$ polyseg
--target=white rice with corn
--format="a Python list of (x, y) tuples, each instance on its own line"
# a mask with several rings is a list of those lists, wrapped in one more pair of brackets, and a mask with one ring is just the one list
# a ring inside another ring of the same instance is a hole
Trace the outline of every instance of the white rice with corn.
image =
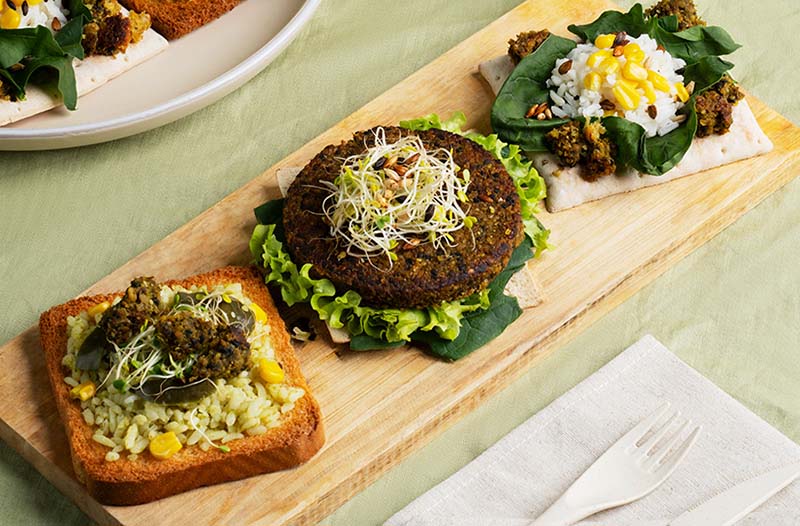
[(44, 26), (52, 30), (56, 30), (66, 25), (68, 11), (64, 8), (62, 0), (3, 0), (0, 9), (0, 29), (8, 29), (31, 28), (38, 26)]
[[(214, 380), (216, 390), (198, 402), (169, 406), (145, 400), (130, 392), (121, 392), (110, 383), (105, 384), (90, 398), (81, 401), (82, 414), (86, 423), (94, 428), (93, 440), (109, 448), (106, 461), (117, 461), (123, 453), (131, 460), (135, 460), (149, 447), (152, 440), (165, 433), (173, 432), (182, 446), (196, 446), (205, 451), (237, 439), (264, 434), (267, 430), (281, 425), (281, 416), (294, 408), (294, 403), (305, 395), (304, 390), (284, 383), (268, 383), (259, 378), (258, 369), (262, 359), (275, 360), (275, 350), (271, 343), (269, 325), (257, 319), (247, 339), (250, 344), (250, 367), (234, 378)], [(92, 315), (84, 311), (67, 319), (68, 333), (67, 353), (62, 363), (73, 372), (63, 380), (73, 388), (92, 380), (88, 373), (75, 370), (75, 361), (80, 346), (102, 317), (102, 312)], [(250, 305), (252, 301), (245, 297), (239, 284), (217, 286), (211, 293), (223, 293), (245, 305)], [(162, 308), (172, 304), (177, 292), (209, 292), (195, 287), (190, 289), (162, 286), (160, 300)]]
[(561, 118), (598, 118), (613, 115), (625, 118), (642, 126), (648, 137), (667, 134), (679, 126), (683, 118), (677, 112), (688, 98), (688, 93), (683, 83), (683, 76), (676, 72), (685, 66), (685, 61), (673, 57), (648, 35), (644, 34), (636, 38), (625, 37), (624, 45), (609, 45), (617, 35), (601, 35), (592, 43), (580, 43), (565, 57), (557, 60), (547, 85), (550, 89), (551, 109), (554, 116)]

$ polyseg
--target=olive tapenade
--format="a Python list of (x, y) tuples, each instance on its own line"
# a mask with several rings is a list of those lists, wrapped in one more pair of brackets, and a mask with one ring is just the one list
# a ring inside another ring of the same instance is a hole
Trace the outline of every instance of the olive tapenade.
[(724, 134), (728, 132), (733, 122), (732, 115), (734, 105), (745, 96), (730, 76), (726, 74), (722, 79), (713, 86), (697, 96), (695, 106), (698, 118), (697, 137), (705, 137), (716, 134)]
[(579, 121), (574, 120), (555, 128), (546, 134), (545, 138), (547, 146), (558, 157), (559, 165), (571, 167), (581, 164), (580, 174), (585, 180), (592, 181), (604, 176), (612, 174), (616, 171), (616, 164), (614, 160), (616, 153), (616, 146), (605, 133), (605, 129), (599, 121), (594, 121), (583, 124)]
[(108, 341), (120, 347), (132, 340), (141, 330), (143, 326), (159, 314), (159, 297), (160, 287), (152, 277), (140, 277), (133, 280), (118, 303), (114, 305), (105, 312), (99, 324), (99, 328), (104, 331)]
[(513, 39), (509, 40), (509, 47), (508, 54), (516, 65), (526, 56), (532, 53), (550, 36), (550, 32), (546, 29), (539, 31), (532, 31), (520, 33)]
[(248, 336), (255, 327), (255, 305), (247, 306), (223, 290), (208, 292), (204, 289), (192, 291), (175, 291), (163, 286), (150, 277), (137, 277), (115, 303), (105, 306), (96, 328), (89, 333), (79, 348), (75, 363), (81, 370), (94, 371), (108, 369), (115, 372), (114, 386), (122, 391), (131, 389), (146, 399), (166, 403), (180, 403), (208, 393), (208, 386), (197, 387), (204, 380), (226, 379), (235, 377), (248, 368), (251, 350)]
[(94, 19), (85, 25), (82, 43), (86, 56), (99, 55), (112, 56), (118, 53), (125, 52), (129, 44), (137, 42), (141, 39), (145, 31), (150, 28), (150, 17), (146, 14), (141, 14), (131, 11), (124, 17), (120, 4), (115, 0), (84, 0), (85, 5), (90, 9)]
[(661, 0), (646, 11), (646, 15), (653, 18), (671, 16), (676, 16), (678, 20), (678, 26), (679, 30), (684, 30), (696, 26), (705, 26), (706, 22), (699, 17), (695, 6), (693, 0)]

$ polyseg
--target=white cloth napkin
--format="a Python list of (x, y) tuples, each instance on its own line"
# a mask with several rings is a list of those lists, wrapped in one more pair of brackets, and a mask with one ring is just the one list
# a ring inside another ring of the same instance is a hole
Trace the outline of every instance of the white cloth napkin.
[[(732, 486), (764, 472), (800, 459), (800, 447), (684, 363), (651, 336), (646, 336), (604, 367), (528, 420), (455, 474), (414, 501), (387, 521), (388, 526), (523, 526), (545, 509), (616, 440), (665, 401), (704, 427), (697, 442), (683, 462), (666, 482), (651, 494), (631, 504), (593, 516), (579, 523), (583, 525), (660, 525)], [(796, 481), (737, 524), (779, 526), (800, 524), (800, 481)]]

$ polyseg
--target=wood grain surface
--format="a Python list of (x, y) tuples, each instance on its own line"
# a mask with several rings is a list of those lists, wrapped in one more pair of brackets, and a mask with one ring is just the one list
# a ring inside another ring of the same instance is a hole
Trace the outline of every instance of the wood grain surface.
[[(514, 379), (727, 226), (800, 172), (800, 129), (750, 96), (751, 107), (776, 148), (770, 154), (661, 185), (606, 199), (555, 214), (541, 213), (541, 219), (552, 231), (554, 249), (532, 264), (548, 299), (525, 314), (492, 343), (455, 364), (439, 362), (414, 349), (361, 353), (342, 352), (321, 340), (306, 344), (297, 351), (305, 374), (324, 412), (328, 441), (321, 453), (298, 469), (197, 490), (143, 506), (105, 508), (88, 497), (74, 478), (65, 439), (45, 377), (36, 328), (31, 328), (0, 349), (4, 366), (0, 372), (0, 435), (100, 524), (140, 525), (184, 523), (187, 510), (192, 510), (192, 524), (312, 524), (323, 518), (380, 475)], [(179, 277), (249, 260), (247, 242), (255, 221), (251, 209), (278, 194), (275, 172), (280, 167), (302, 165), (326, 145), (349, 138), (350, 132), (434, 112), (445, 114), (461, 109), (471, 118), (468, 125), (487, 132), (491, 94), (476, 73), (477, 63), (505, 52), (506, 40), (521, 30), (545, 27), (565, 35), (567, 24), (588, 22), (613, 5), (606, 1), (534, 0), (526, 2), (382, 95), (87, 290), (94, 293), (122, 289), (131, 278), (144, 273), (162, 279)]]

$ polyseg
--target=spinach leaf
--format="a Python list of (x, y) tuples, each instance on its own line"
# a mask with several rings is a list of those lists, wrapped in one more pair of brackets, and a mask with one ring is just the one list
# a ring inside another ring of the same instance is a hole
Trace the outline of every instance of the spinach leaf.
[(85, 53), (82, 44), (82, 37), (85, 20), (81, 17), (74, 17), (55, 34), (55, 40), (60, 46), (63, 52), (81, 60), (85, 59)]
[(619, 165), (630, 166), (640, 169), (639, 157), (645, 140), (645, 129), (638, 124), (621, 117), (614, 116), (605, 118), (602, 121), (605, 128), (612, 140), (616, 145), (618, 151), (616, 161)]
[(27, 62), (24, 68), (12, 74), (17, 85), (25, 87), (36, 73), (36, 84), (51, 88), (54, 83), (58, 92), (62, 95), (64, 105), (70, 110), (75, 110), (78, 98), (74, 70), (72, 66), (72, 57), (68, 55), (60, 56), (47, 56), (40, 58), (36, 58)]
[(8, 68), (20, 62), (26, 57), (62, 56), (64, 52), (53, 37), (51, 32), (44, 26), (9, 30), (0, 30), (0, 67)]
[(8, 84), (10, 89), (5, 90), (10, 92), (15, 93), (19, 92), (20, 88), (16, 83), (12, 76), (10, 72), (5, 69), (0, 69), (0, 85), (4, 84)]
[(695, 26), (679, 32), (668, 31), (662, 24), (654, 23), (650, 32), (651, 36), (663, 46), (673, 57), (680, 58), (690, 64), (697, 62), (704, 57), (726, 55), (731, 53), (740, 47), (724, 29), (714, 26)]
[(517, 144), (526, 151), (536, 152), (547, 151), (544, 139), (545, 134), (553, 128), (568, 122), (564, 119), (555, 119), (543, 121), (525, 118), (525, 114), (532, 105), (549, 101), (549, 89), (544, 85), (550, 76), (556, 60), (568, 54), (577, 45), (574, 41), (551, 34), (535, 52), (523, 58), (504, 84), (493, 105), (491, 113), (491, 121), (493, 129), (504, 141)]
[(663, 136), (646, 137), (644, 128), (634, 122), (618, 117), (608, 117), (603, 119), (603, 124), (611, 138), (618, 148), (617, 162), (621, 165), (628, 165), (643, 173), (654, 175), (662, 175), (674, 167), (683, 157), (690, 147), (697, 128), (697, 117), (694, 108), (694, 97), (685, 104), (683, 113), (687, 120), (676, 129)]
[(489, 288), (490, 305), (488, 309), (465, 314), (462, 323), (459, 335), (451, 341), (438, 338), (435, 334), (418, 331), (411, 335), (412, 340), (427, 344), (431, 353), (443, 359), (454, 361), (463, 357), (493, 340), (503, 332), (505, 328), (518, 318), (523, 312), (515, 298), (504, 294), (505, 287), (512, 275), (521, 269), (529, 259), (533, 257), (532, 242), (526, 237), (522, 244), (514, 251), (508, 264), (502, 272), (490, 283)]
[(63, 5), (70, 12), (69, 18), (74, 19), (80, 17), (84, 18), (85, 22), (89, 22), (93, 20), (93, 16), (89, 8), (84, 4), (83, 0), (64, 0)]
[(683, 124), (671, 132), (663, 136), (656, 136), (647, 138), (643, 141), (640, 155), (640, 172), (656, 175), (662, 175), (678, 164), (690, 147), (697, 129), (697, 116), (694, 105), (694, 97), (685, 104), (682, 112), (687, 118)]
[(706, 90), (718, 82), (729, 69), (733, 68), (733, 64), (715, 56), (707, 56), (694, 63), (687, 65), (684, 69), (684, 75), (685, 83), (695, 82), (694, 94), (698, 94)]
[[(283, 211), (285, 203), (285, 199), (282, 198), (269, 201), (254, 209), (254, 211), (256, 218), (260, 224), (268, 225), (269, 224), (282, 225)], [(276, 237), (283, 242), (283, 236), (278, 236), (276, 231)]]
[[(41, 25), (31, 28), (0, 30), (0, 77), (6, 85), (6, 91), (19, 100), (24, 100), (27, 83), (33, 83), (60, 94), (67, 109), (74, 110), (77, 104), (77, 89), (74, 70), (72, 64), (73, 58), (83, 59), (86, 55), (81, 44), (84, 24), (92, 19), (91, 11), (84, 5), (82, 0), (65, 0), (64, 5), (70, 13), (70, 20), (54, 36), (48, 28)], [(16, 64), (22, 64), (23, 68), (15, 71), (8, 70)]]
[(598, 19), (591, 23), (583, 25), (577, 25), (573, 24), (568, 26), (568, 30), (584, 41), (593, 43), (597, 35), (615, 33), (622, 31), (633, 37), (637, 37), (644, 33), (650, 33), (650, 25), (645, 19), (642, 5), (637, 3), (632, 7), (628, 13), (624, 13), (617, 11), (606, 11), (600, 15)]

